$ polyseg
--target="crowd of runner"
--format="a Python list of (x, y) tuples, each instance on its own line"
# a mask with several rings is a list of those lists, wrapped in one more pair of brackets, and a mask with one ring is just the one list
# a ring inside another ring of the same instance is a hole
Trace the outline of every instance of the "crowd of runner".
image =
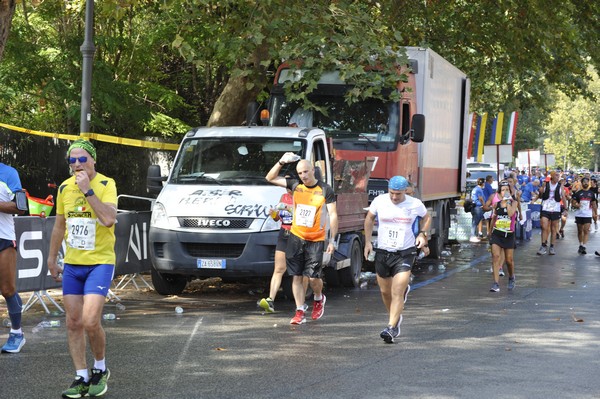
[(573, 211), (576, 225), (579, 244), (578, 254), (587, 255), (587, 244), (592, 224), (598, 232), (598, 181), (588, 173), (580, 173), (536, 170), (530, 175), (525, 172), (513, 170), (506, 173), (503, 180), (498, 183), (498, 190), (494, 189), (494, 179), (492, 175), (478, 179), (477, 184), (470, 193), (472, 222), (470, 242), (477, 243), (488, 239), (492, 250), (494, 280), (490, 292), (500, 292), (499, 277), (505, 275), (503, 265), (507, 266), (509, 277), (507, 288), (511, 290), (515, 288), (514, 266), (512, 256), (515, 248), (518, 229), (526, 222), (526, 209), (533, 204), (539, 205), (539, 220), (541, 231), (541, 243), (536, 255), (556, 255), (555, 242), (565, 237), (564, 230), (569, 211)]

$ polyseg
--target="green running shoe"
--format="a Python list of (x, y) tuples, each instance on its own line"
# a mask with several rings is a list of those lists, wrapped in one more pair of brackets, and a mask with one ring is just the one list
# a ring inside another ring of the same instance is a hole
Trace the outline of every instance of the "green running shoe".
[(77, 376), (76, 378), (68, 389), (62, 392), (62, 397), (67, 398), (80, 398), (86, 396), (88, 392), (89, 385), (85, 382), (83, 377)]
[(92, 374), (89, 384), (88, 396), (92, 397), (96, 397), (104, 395), (107, 391), (107, 381), (110, 376), (110, 372), (108, 368), (104, 371), (98, 369), (92, 368), (91, 372)]

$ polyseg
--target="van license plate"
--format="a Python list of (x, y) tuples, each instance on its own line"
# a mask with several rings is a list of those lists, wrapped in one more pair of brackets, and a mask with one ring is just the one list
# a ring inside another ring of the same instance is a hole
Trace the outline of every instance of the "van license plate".
[(197, 262), (197, 266), (198, 268), (209, 269), (226, 269), (226, 260), (224, 259), (198, 259)]

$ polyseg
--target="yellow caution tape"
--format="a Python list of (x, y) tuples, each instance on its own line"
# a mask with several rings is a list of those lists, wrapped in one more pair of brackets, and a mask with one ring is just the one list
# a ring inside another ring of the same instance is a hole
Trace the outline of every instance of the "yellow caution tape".
[(179, 150), (179, 144), (166, 143), (125, 138), (94, 133), (82, 133), (78, 135), (63, 134), (38, 131), (23, 128), (2, 123), (0, 123), (0, 127), (28, 134), (52, 138), (72, 141), (82, 138), (116, 144), (161, 150)]

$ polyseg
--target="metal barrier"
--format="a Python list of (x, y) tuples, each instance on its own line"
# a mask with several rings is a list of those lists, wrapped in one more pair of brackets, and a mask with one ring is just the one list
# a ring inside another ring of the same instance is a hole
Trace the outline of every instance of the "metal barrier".
[[(62, 312), (63, 311), (47, 292), (48, 289), (61, 288), (61, 284), (54, 281), (49, 274), (47, 263), (51, 233), (54, 225), (55, 217), (43, 218), (29, 216), (15, 217), (15, 227), (17, 239), (17, 291), (22, 292), (33, 291), (33, 295), (23, 309), (28, 310), (37, 301), (41, 301), (47, 313), (49, 311), (42, 299), (46, 298)], [(151, 211), (122, 211), (118, 212), (115, 228), (116, 241), (115, 248), (116, 255), (115, 276), (129, 275), (134, 277), (139, 277), (139, 273), (151, 271), (151, 263), (148, 250), (148, 236)], [(112, 291), (108, 298), (118, 298)], [(64, 254), (65, 246), (64, 243), (59, 253)], [(145, 199), (152, 202), (154, 199)]]

